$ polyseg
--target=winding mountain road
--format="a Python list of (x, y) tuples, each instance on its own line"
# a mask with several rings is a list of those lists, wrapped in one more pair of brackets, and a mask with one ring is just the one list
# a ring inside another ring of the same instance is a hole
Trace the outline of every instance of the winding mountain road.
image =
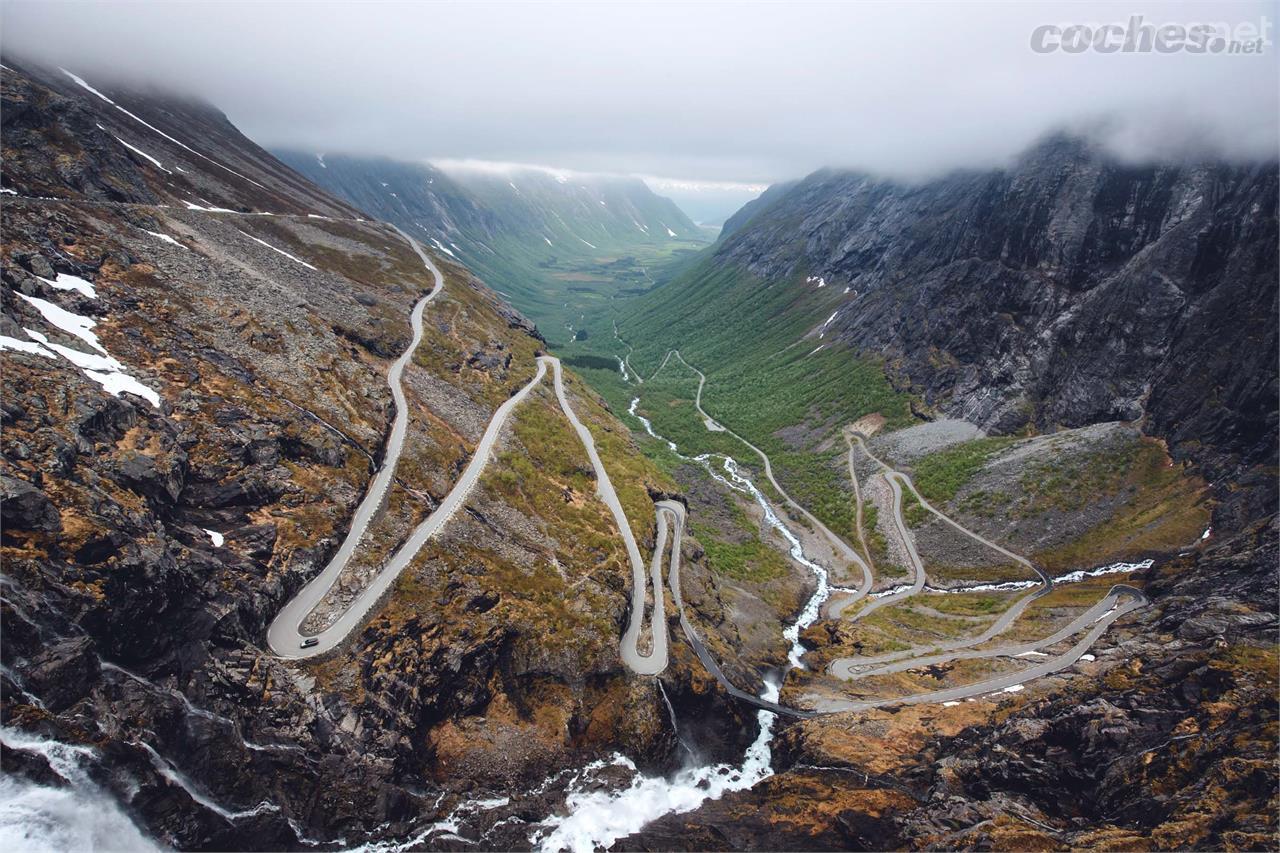
[[(587, 454), (596, 478), (596, 494), (608, 508), (622, 538), (633, 575), (628, 621), (620, 640), (619, 656), (626, 667), (639, 675), (657, 675), (666, 669), (669, 659), (665, 590), (668, 586), (685, 636), (701, 662), (730, 695), (772, 712), (798, 717), (895, 705), (958, 700), (1009, 688), (1073, 665), (1117, 618), (1146, 603), (1145, 595), (1130, 586), (1116, 585), (1102, 600), (1051, 635), (1038, 641), (990, 649), (975, 649), (1009, 627), (1031, 601), (1052, 589), (1052, 580), (1029, 561), (965, 528), (926, 502), (907, 475), (893, 469), (872, 454), (860, 433), (848, 434), (850, 475), (855, 474), (853, 463), (854, 442), (880, 467), (893, 492), (893, 520), (906, 545), (914, 573), (914, 583), (906, 590), (869, 602), (855, 618), (920, 592), (926, 582), (926, 571), (902, 516), (903, 487), (909, 489), (925, 509), (968, 536), (1025, 565), (1039, 576), (1043, 586), (1004, 612), (990, 627), (975, 637), (867, 658), (842, 658), (832, 663), (830, 673), (849, 681), (966, 659), (1025, 656), (1084, 632), (1084, 637), (1065, 653), (1022, 670), (954, 688), (892, 699), (819, 699), (817, 711), (790, 708), (745, 692), (731, 683), (707, 649), (685, 611), (680, 588), (680, 554), (686, 517), (685, 505), (673, 500), (657, 500), (655, 545), (647, 569), (633, 532), (589, 429), (580, 421), (568, 398), (559, 359), (539, 354), (535, 376), (496, 409), (462, 474), (436, 509), (421, 522), (350, 605), (325, 629), (314, 635), (303, 634), (302, 624), (331, 591), (386, 499), (407, 434), (408, 406), (402, 385), (403, 372), (422, 338), (424, 310), (443, 289), (443, 275), (414, 239), (397, 228), (433, 275), (435, 287), (415, 304), (409, 319), (413, 332), (410, 345), (391, 365), (387, 377), (397, 409), (381, 465), (355, 513), (346, 537), (324, 570), (287, 602), (268, 629), (268, 644), (279, 657), (298, 661), (331, 652), (360, 626), (429, 539), (439, 531), (465, 503), (492, 456), (497, 441), (512, 412), (551, 371), (556, 400)], [(769, 456), (744, 438), (716, 421), (702, 409), (701, 398), (707, 377), (672, 349), (653, 375), (657, 375), (673, 356), (699, 376), (695, 405), (708, 430), (728, 432), (760, 457), (767, 478), (785, 502), (831, 542), (837, 553), (861, 569), (863, 577), (855, 598), (866, 596), (872, 585), (871, 566), (864, 558), (785, 492), (774, 477)], [(640, 648), (650, 596), (653, 604), (648, 615), (650, 646), (643, 654)], [(667, 584), (663, 583), (663, 561), (668, 563)]]
[[(440, 530), (464, 504), (488, 463), (496, 442), (512, 411), (527, 397), (551, 368), (557, 401), (588, 455), (596, 476), (597, 494), (613, 514), (632, 566), (633, 582), (630, 620), (621, 642), (620, 654), (625, 664), (638, 674), (655, 675), (666, 668), (669, 657), (661, 565), (662, 540), (655, 550), (649, 575), (654, 604), (651, 626), (652, 647), (648, 655), (639, 653), (638, 642), (644, 620), (646, 589), (644, 563), (633, 533), (589, 430), (578, 418), (566, 395), (560, 361), (552, 356), (538, 355), (536, 376), (497, 408), (457, 482), (430, 515), (421, 522), (360, 594), (328, 627), (316, 634), (304, 634), (301, 625), (330, 592), (351, 559), (363, 535), (385, 501), (403, 446), (408, 424), (408, 409), (401, 376), (421, 340), (424, 308), (443, 290), (443, 275), (413, 238), (396, 228), (418, 254), (435, 279), (435, 288), (415, 305), (411, 314), (412, 342), (390, 367), (387, 378), (397, 407), (382, 465), (358, 507), (344, 541), (322, 572), (309, 582), (284, 606), (268, 628), (267, 643), (280, 658), (300, 660), (331, 652), (360, 625), (428, 540)], [(664, 540), (667, 526), (661, 525)]]
[[(958, 654), (950, 654), (906, 661), (896, 672), (922, 666), (942, 664), (961, 659), (1012, 657), (1038, 651), (1087, 629), (1084, 636), (1067, 651), (1024, 669), (1004, 674), (967, 685), (897, 698), (865, 700), (822, 699), (818, 702), (819, 710), (829, 713), (856, 711), (889, 706), (958, 701), (1019, 687), (1029, 681), (1059, 672), (1075, 664), (1106, 631), (1115, 620), (1149, 603), (1145, 594), (1135, 588), (1117, 584), (1107, 596), (1092, 608), (1046, 639), (1016, 646)], [(1099, 609), (1105, 609), (1104, 613), (1089, 624), (1088, 617)], [(858, 674), (859, 678), (891, 670)], [(1123, 604), (1118, 602), (1122, 595), (1129, 599)]]
[[(1115, 620), (1149, 603), (1143, 592), (1125, 584), (1115, 585), (1101, 600), (1050, 635), (1034, 641), (986, 649), (975, 649), (1008, 629), (1031, 602), (1051, 592), (1054, 580), (1029, 560), (971, 530), (938, 510), (922, 496), (908, 475), (891, 467), (872, 453), (859, 432), (848, 430), (844, 434), (849, 447), (848, 464), (859, 506), (858, 531), (865, 547), (860, 515), (860, 493), (854, 463), (854, 442), (880, 468), (893, 493), (893, 521), (907, 550), (914, 574), (910, 587), (867, 603), (853, 618), (859, 619), (884, 606), (923, 592), (928, 577), (902, 513), (903, 488), (909, 489), (920, 505), (954, 529), (1031, 570), (1039, 579), (1041, 586), (1018, 600), (980, 634), (959, 640), (914, 647), (874, 657), (837, 659), (828, 668), (832, 675), (850, 681), (965, 660), (1046, 655), (1043, 651), (1083, 632), (1084, 636), (1067, 651), (1017, 671), (952, 688), (902, 697), (866, 699), (833, 699), (814, 696), (816, 711), (794, 709), (761, 700), (733, 686), (704, 647), (685, 614), (679, 590), (679, 553), (672, 553), (669, 580), (685, 634), (704, 665), (733, 696), (777, 712), (800, 717), (909, 704), (957, 701), (1020, 687), (1024, 682), (1061, 671), (1075, 664)], [(843, 607), (865, 596), (871, 587), (870, 561), (861, 559), (848, 545), (787, 495), (774, 478), (768, 456), (744, 438), (715, 421), (700, 405), (706, 375), (685, 360), (678, 350), (670, 350), (650, 378), (651, 382), (674, 357), (700, 377), (694, 403), (708, 430), (729, 432), (762, 459), (767, 477), (788, 504), (808, 519), (865, 573), (863, 586)], [(682, 526), (685, 512), (670, 510), (672, 517)]]
[(982, 644), (1007, 630), (1033, 601), (1049, 593), (1054, 585), (1052, 578), (1030, 561), (960, 524), (935, 508), (920, 493), (909, 476), (889, 466), (871, 452), (861, 433), (846, 434), (851, 439), (849, 449), (851, 471), (854, 440), (866, 456), (880, 466), (894, 493), (894, 523), (907, 547), (916, 571), (915, 583), (907, 590), (873, 601), (852, 617), (859, 620), (886, 603), (897, 603), (924, 590), (925, 575), (912, 538), (908, 532), (902, 514), (902, 495), (900, 486), (905, 485), (925, 509), (961, 533), (1026, 567), (1037, 575), (1041, 583), (1040, 587), (1022, 597), (998, 616), (988, 628), (976, 636), (952, 641), (930, 643), (874, 657), (849, 657), (837, 659), (830, 664), (829, 671), (836, 676), (849, 680), (865, 676), (858, 670), (869, 665), (910, 658), (928, 651), (954, 651)]
[[(434, 288), (414, 305), (410, 317), (412, 336), (410, 344), (388, 370), (388, 381), (396, 407), (396, 413), (386, 445), (383, 462), (355, 513), (345, 538), (322, 572), (285, 605), (268, 629), (267, 642), (274, 653), (285, 658), (310, 657), (332, 649), (355, 625), (344, 621), (355, 611), (360, 611), (353, 619), (360, 622), (369, 606), (361, 608), (359, 600), (334, 624), (317, 636), (320, 642), (310, 648), (302, 650), (301, 624), (330, 590), (352, 557), (370, 522), (382, 507), (393, 479), (408, 428), (408, 406), (402, 383), (402, 376), (422, 338), (425, 307), (438, 296), (444, 285), (443, 275), (413, 238), (397, 228), (398, 232), (408, 241), (433, 276)], [(395, 577), (384, 570), (375, 580), (373, 586), (386, 588)]]
[(587, 453), (596, 475), (598, 496), (610, 510), (624, 542), (632, 569), (633, 581), (630, 613), (628, 625), (623, 635), (620, 652), (624, 664), (638, 674), (653, 675), (665, 670), (668, 660), (668, 642), (660, 561), (662, 542), (656, 544), (651, 570), (654, 611), (651, 621), (652, 648), (648, 655), (642, 655), (638, 648), (645, 608), (646, 586), (643, 560), (629, 523), (606, 470), (597, 452), (590, 431), (581, 423), (565, 395), (560, 360), (550, 356), (542, 356), (539, 361), (552, 363), (555, 393), (562, 409)]

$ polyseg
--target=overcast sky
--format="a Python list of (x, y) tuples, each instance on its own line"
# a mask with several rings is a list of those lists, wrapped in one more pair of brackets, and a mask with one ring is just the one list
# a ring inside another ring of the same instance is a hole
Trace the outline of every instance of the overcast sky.
[(1262, 56), (1037, 54), (1029, 48), (1036, 25), (1123, 22), (1136, 13), (1157, 24), (1277, 19), (1276, 3), (691, 3), (323, 3), (295, 2), (77, 3), (4, 1), (3, 48), (38, 55), (89, 76), (124, 75), (200, 95), (220, 106), (241, 129), (261, 144), (328, 152), (374, 153), (406, 158), (494, 160), (751, 185), (798, 177), (821, 166), (844, 166), (907, 175), (998, 163), (1054, 127), (1106, 125), (1128, 152), (1141, 155), (1191, 140), (1236, 156), (1276, 156), (1278, 55), (1274, 46)]

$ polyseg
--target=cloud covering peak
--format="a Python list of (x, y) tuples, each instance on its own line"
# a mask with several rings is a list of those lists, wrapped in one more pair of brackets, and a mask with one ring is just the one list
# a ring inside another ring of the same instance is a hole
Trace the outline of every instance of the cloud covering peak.
[(1032, 50), (1036, 27), (1123, 22), (1138, 14), (1151, 24), (1275, 20), (1275, 3), (806, 3), (729, 5), (718, 3), (293, 3), (69, 4), (11, 0), (3, 5), (4, 49), (92, 74), (160, 84), (214, 101), (249, 135), (265, 145), (421, 159), (538, 163), (561, 169), (668, 176), (675, 180), (756, 185), (799, 176), (822, 166), (850, 167), (907, 176), (1001, 163), (1046, 132), (1059, 127), (1101, 127), (1131, 156), (1177, 156), (1184, 153), (1250, 158), (1277, 156), (1277, 56), (1274, 44), (1260, 55)]

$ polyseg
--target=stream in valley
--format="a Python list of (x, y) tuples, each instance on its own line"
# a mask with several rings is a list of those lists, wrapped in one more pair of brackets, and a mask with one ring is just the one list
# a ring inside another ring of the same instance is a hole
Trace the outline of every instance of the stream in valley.
[[(621, 789), (600, 789), (597, 774), (606, 765), (590, 766), (568, 783), (565, 807), (568, 813), (545, 818), (529, 837), (530, 843), (549, 853), (562, 850), (589, 851), (608, 847), (664, 815), (687, 812), (732, 792), (750, 788), (773, 774), (771, 747), (777, 715), (767, 710), (757, 712), (759, 732), (739, 763), (691, 764), (668, 776), (642, 774), (630, 759), (617, 753), (611, 766), (624, 768), (632, 774), (629, 786)], [(755, 500), (763, 512), (764, 522), (787, 540), (792, 558), (813, 573), (817, 586), (798, 616), (782, 632), (789, 643), (788, 668), (802, 667), (803, 646), (798, 635), (816, 620), (822, 605), (832, 592), (827, 570), (806, 556), (799, 538), (787, 527), (768, 500), (732, 457), (707, 454), (691, 457), (681, 454), (677, 445), (654, 430), (651, 422), (636, 411), (640, 398), (634, 398), (628, 412), (640, 422), (649, 435), (665, 443), (679, 458), (700, 464), (718, 482)], [(759, 698), (777, 703), (782, 679), (766, 681)]]

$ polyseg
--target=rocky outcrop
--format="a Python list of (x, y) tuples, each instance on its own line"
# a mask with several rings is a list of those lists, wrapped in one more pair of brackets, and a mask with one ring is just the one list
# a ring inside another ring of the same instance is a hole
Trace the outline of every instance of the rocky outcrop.
[(1081, 665), (1089, 678), (1047, 678), (1015, 698), (990, 697), (949, 706), (915, 706), (807, 721), (788, 726), (776, 748), (778, 775), (748, 791), (729, 795), (687, 814), (668, 816), (614, 846), (616, 850), (1029, 849), (1123, 848), (1135, 849), (1275, 849), (1280, 781), (1273, 755), (1280, 712), (1275, 689), (1277, 635), (1277, 527), (1274, 517), (1197, 556), (1189, 555), (1156, 568), (1147, 588), (1157, 605), (1094, 648), (1097, 660)]
[(742, 266), (767, 281), (821, 275), (829, 288), (849, 289), (846, 305), (826, 330), (864, 351), (884, 356), (895, 379), (941, 410), (998, 431), (1014, 431), (1029, 423), (1041, 429), (1113, 420), (1142, 420), (1148, 432), (1166, 438), (1176, 459), (1195, 459), (1214, 480), (1259, 463), (1274, 464), (1278, 398), (1275, 372), (1277, 293), (1277, 164), (1130, 164), (1117, 161), (1085, 140), (1056, 136), (1043, 142), (1008, 168), (990, 172), (963, 172), (915, 185), (853, 173), (824, 171), (768, 193), (734, 220), (715, 253), (714, 264)]
[[(93, 785), (111, 795), (153, 838), (176, 848), (281, 849), (415, 836), (465, 800), (535, 787), (545, 776), (625, 748), (663, 767), (675, 749), (655, 685), (630, 677), (615, 653), (628, 578), (604, 508), (558, 498), (575, 469), (549, 474), (556, 459), (522, 472), (517, 489), (453, 520), (449, 547), (428, 549), (383, 606), (330, 661), (290, 666), (265, 651), (265, 628), (281, 607), (332, 555), (378, 463), (394, 411), (385, 379), (390, 359), (408, 345), (410, 309), (435, 282), (404, 238), (306, 183), (245, 139), (208, 106), (98, 85), (112, 101), (201, 150), (202, 157), (155, 133), (56, 71), (26, 71), (6, 58), (3, 74), (5, 187), (0, 255), (0, 330), (3, 346), (3, 579), (0, 583), (4, 770), (45, 785)], [(447, 286), (432, 304), (424, 341), (404, 379), (412, 423), (386, 510), (371, 523), (366, 568), (376, 567), (379, 548), (399, 542), (453, 483), (496, 407), (531, 377), (543, 342), (527, 319), (460, 267), (441, 258)], [(599, 434), (607, 463), (653, 477), (621, 425), (569, 374), (579, 413)], [(87, 358), (104, 350), (159, 401), (112, 389), (60, 352)], [(90, 281), (96, 296), (56, 286), (59, 273)], [(522, 545), (487, 516), (518, 519)], [(561, 534), (570, 511), (588, 536)], [(114, 136), (143, 148), (161, 164), (133, 155)], [(92, 327), (101, 351), (73, 331)], [(77, 773), (49, 758), (71, 755)], [(552, 607), (569, 627), (552, 631)]]

